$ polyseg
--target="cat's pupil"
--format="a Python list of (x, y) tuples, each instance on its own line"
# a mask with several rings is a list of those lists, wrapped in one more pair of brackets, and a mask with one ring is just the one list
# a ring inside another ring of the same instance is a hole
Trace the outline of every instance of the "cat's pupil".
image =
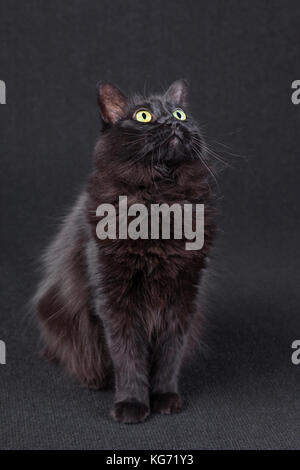
[(181, 113), (179, 112), (177, 112), (177, 115), (180, 120), (181, 117)]
[(143, 120), (144, 119), (146, 119), (146, 113), (142, 113)]

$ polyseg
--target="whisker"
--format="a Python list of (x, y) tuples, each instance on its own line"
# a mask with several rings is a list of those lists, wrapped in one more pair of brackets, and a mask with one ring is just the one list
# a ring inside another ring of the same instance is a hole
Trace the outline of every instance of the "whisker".
[(193, 148), (196, 154), (202, 163), (206, 168), (209, 172), (213, 178), (217, 186), (219, 187), (219, 185), (216, 176), (212, 170), (206, 163), (202, 157), (199, 151), (196, 147), (193, 146), (193, 144), (192, 144), (192, 148)]
[(205, 149), (207, 153), (226, 166), (232, 168), (232, 166), (227, 162), (221, 158), (219, 154), (218, 154), (213, 150), (205, 145), (203, 145), (204, 151)]
[[(225, 153), (231, 156), (244, 159), (248, 158), (248, 156), (246, 155), (235, 153), (232, 152), (227, 150), (224, 150)], [(232, 148), (230, 146), (223, 143), (219, 141), (215, 141), (216, 143), (226, 149), (232, 150)]]
[(193, 136), (194, 141), (198, 143), (208, 154), (216, 159), (226, 166), (232, 168), (232, 166), (227, 162), (229, 161), (224, 160), (216, 150), (211, 147), (211, 145), (206, 142), (202, 141), (199, 139)]

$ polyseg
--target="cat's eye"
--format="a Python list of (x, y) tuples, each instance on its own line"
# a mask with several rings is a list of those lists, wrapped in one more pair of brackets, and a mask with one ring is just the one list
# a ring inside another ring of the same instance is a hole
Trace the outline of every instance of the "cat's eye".
[(134, 118), (138, 121), (144, 123), (148, 123), (152, 120), (152, 116), (150, 112), (146, 110), (140, 110), (135, 113)]
[(185, 119), (186, 121), (186, 115), (184, 111), (180, 108), (178, 108), (173, 111), (173, 115), (176, 119), (184, 121)]

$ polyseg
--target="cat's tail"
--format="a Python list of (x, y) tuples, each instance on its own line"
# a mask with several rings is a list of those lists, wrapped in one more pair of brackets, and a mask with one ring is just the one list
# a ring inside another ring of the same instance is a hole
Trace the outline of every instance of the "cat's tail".
[(66, 302), (63, 297), (59, 286), (53, 285), (39, 298), (37, 305), (38, 317), (42, 336), (43, 346), (42, 355), (50, 360), (62, 364), (70, 375), (74, 376), (80, 383), (92, 389), (105, 388), (111, 384), (111, 365), (105, 342), (103, 327), (97, 317), (91, 315), (87, 305), (83, 305), (81, 293), (75, 291), (71, 293), (73, 307), (77, 303), (77, 308), (71, 308), (70, 302)]

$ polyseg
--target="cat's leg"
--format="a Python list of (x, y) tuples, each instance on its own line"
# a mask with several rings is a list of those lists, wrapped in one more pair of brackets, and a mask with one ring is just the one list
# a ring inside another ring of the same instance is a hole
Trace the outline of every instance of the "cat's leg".
[(154, 412), (168, 414), (177, 413), (181, 410), (182, 404), (181, 398), (178, 391), (178, 377), (185, 348), (186, 336), (182, 329), (178, 326), (173, 325), (160, 334), (153, 349), (151, 376), (151, 410)]
[(110, 355), (113, 362), (115, 377), (115, 402), (112, 411), (112, 415), (115, 420), (125, 423), (136, 423), (144, 421), (147, 417), (149, 413), (149, 395), (148, 372), (148, 345), (142, 330), (137, 323), (133, 320), (135, 316), (133, 312), (132, 313), (120, 314), (115, 315), (112, 313), (108, 315), (107, 321), (104, 322)]

